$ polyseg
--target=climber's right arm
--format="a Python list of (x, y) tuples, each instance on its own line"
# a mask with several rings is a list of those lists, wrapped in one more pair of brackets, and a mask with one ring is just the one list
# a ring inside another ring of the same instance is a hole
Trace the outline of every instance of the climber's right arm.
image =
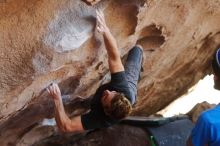
[(103, 34), (103, 36), (106, 48), (108, 54), (108, 58), (109, 68), (111, 73), (115, 73), (117, 72), (124, 71), (124, 67), (121, 60), (120, 55), (120, 53), (118, 49), (117, 43), (106, 24), (103, 12), (99, 10), (97, 10), (97, 29), (99, 32)]
[(75, 132), (84, 131), (81, 121), (81, 117), (79, 116), (75, 117), (72, 119), (69, 118), (65, 112), (61, 96), (60, 90), (57, 84), (53, 84), (47, 88), (48, 93), (50, 94), (54, 101), (55, 105), (55, 119), (58, 127), (60, 131), (65, 132)]

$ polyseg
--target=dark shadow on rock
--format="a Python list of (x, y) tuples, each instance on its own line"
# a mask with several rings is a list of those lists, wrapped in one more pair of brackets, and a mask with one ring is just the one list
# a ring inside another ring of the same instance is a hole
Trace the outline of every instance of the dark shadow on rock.
[(61, 90), (62, 95), (66, 95), (74, 93), (75, 89), (79, 86), (81, 77), (79, 76), (72, 76), (65, 80), (60, 83), (59, 82), (59, 87)]
[(148, 26), (142, 29), (140, 33), (139, 38), (137, 42), (137, 43), (142, 45), (145, 50), (154, 49), (158, 48), (165, 42), (165, 38), (162, 34), (162, 27), (157, 26), (154, 24), (149, 26)]
[(50, 145), (56, 146), (60, 145), (71, 146), (136, 146), (134, 145), (143, 146), (150, 146), (149, 139), (148, 141), (148, 136), (144, 129), (137, 127), (130, 126), (126, 125), (117, 125), (110, 127), (110, 128), (97, 130), (86, 133), (80, 134), (70, 134), (65, 135), (63, 134), (49, 137), (39, 142), (34, 144), (33, 146), (52, 146)]

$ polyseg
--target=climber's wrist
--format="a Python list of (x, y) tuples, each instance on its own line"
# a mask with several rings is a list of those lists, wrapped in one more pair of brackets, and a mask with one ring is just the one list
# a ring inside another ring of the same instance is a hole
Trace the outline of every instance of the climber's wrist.
[(107, 36), (111, 35), (110, 29), (108, 28), (106, 28), (103, 32), (104, 37), (105, 36)]
[(60, 95), (53, 95), (53, 100), (56, 101), (62, 101), (62, 99)]

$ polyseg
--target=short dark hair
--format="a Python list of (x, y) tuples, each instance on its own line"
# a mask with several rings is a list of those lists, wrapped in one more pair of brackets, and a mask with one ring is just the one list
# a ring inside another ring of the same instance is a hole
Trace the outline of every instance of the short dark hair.
[(111, 102), (111, 105), (108, 107), (104, 107), (104, 110), (107, 115), (114, 119), (115, 119), (119, 120), (124, 118), (130, 114), (132, 110), (132, 106), (130, 102), (125, 96), (125, 95), (121, 93), (117, 93), (113, 98)]

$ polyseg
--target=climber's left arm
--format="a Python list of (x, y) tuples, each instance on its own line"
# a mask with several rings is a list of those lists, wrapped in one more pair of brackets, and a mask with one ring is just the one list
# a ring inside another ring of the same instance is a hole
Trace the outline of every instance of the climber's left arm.
[(79, 116), (75, 117), (72, 119), (69, 118), (65, 112), (61, 96), (60, 90), (57, 84), (51, 84), (47, 89), (48, 93), (50, 94), (54, 101), (55, 105), (55, 119), (58, 127), (60, 131), (65, 132), (77, 132), (84, 131), (81, 121), (81, 117)]

